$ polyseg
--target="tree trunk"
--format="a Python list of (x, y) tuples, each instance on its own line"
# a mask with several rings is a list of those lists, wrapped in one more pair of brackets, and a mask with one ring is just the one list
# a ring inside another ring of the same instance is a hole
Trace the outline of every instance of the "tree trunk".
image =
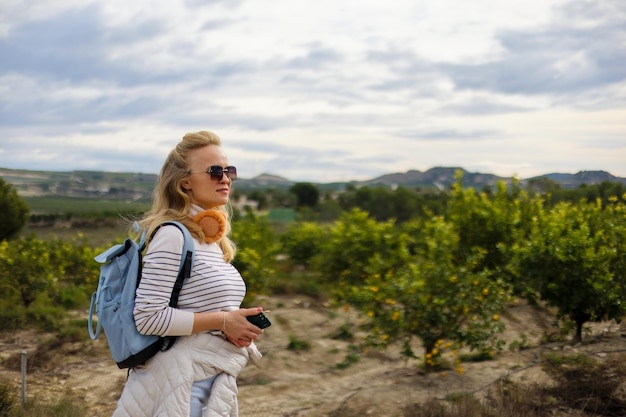
[(435, 341), (430, 341), (432, 342), (426, 342), (423, 344), (425, 352), (424, 357), (424, 369), (427, 373), (433, 371), (435, 367), (434, 361), (428, 359), (430, 353), (431, 355), (435, 345)]
[(577, 344), (582, 343), (582, 329), (584, 322), (583, 320), (577, 320), (576, 323), (576, 331), (574, 336), (572, 340), (572, 345), (576, 345)]

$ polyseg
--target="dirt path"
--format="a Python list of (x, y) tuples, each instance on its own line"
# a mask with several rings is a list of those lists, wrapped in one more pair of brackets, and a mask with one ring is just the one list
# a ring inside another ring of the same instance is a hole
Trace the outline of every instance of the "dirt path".
[[(356, 317), (348, 313), (332, 312), (307, 298), (273, 297), (261, 302), (270, 311), (273, 326), (268, 329), (258, 345), (264, 356), (260, 366), (249, 365), (239, 377), (240, 417), (306, 416), (310, 417), (343, 416), (399, 416), (404, 406), (434, 397), (443, 398), (448, 394), (481, 390), (503, 376), (532, 383), (547, 379), (539, 367), (534, 365), (543, 351), (571, 349), (567, 344), (539, 345), (541, 334), (550, 331), (551, 316), (526, 304), (510, 308), (505, 316), (507, 348), (493, 361), (463, 364), (464, 372), (461, 376), (453, 371), (424, 375), (417, 372), (415, 361), (406, 363), (394, 348), (384, 352), (371, 351), (360, 356), (359, 361), (344, 369), (338, 369), (337, 365), (345, 361), (349, 342), (333, 339), (340, 326), (356, 321)], [(126, 372), (117, 368), (110, 357), (104, 339), (84, 345), (65, 346), (48, 365), (29, 374), (27, 387), (28, 395), (43, 400), (58, 398), (66, 392), (89, 405), (90, 416), (109, 416), (124, 383)], [(3, 335), (0, 344), (0, 379), (14, 382), (19, 387), (19, 369), (7, 370), (7, 358), (13, 357), (23, 349), (32, 352), (42, 336), (27, 332)], [(626, 340), (617, 324), (591, 325), (592, 334), (585, 336), (589, 342), (575, 348), (595, 353), (598, 357), (626, 349)], [(512, 341), (521, 341), (532, 348), (514, 352), (507, 349)], [(290, 341), (309, 343), (310, 350), (288, 349)]]

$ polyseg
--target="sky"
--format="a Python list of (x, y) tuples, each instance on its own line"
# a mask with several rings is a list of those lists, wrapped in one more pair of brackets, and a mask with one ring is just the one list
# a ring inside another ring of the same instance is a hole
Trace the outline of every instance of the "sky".
[(1, 0), (0, 5), (0, 167), (52, 171), (91, 170), (158, 173), (165, 157), (187, 132), (209, 130), (219, 134), (231, 164), (237, 166), (240, 178), (252, 178), (265, 172), (296, 181), (327, 182), (371, 179), (386, 174), (441, 167), (461, 167), (467, 170), (523, 179), (550, 173), (574, 173), (584, 170), (602, 170), (626, 178), (626, 0), (221, 0)]

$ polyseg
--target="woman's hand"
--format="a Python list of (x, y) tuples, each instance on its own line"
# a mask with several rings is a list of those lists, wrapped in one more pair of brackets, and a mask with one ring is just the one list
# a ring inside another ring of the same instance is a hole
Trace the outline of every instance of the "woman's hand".
[(229, 341), (237, 347), (240, 348), (246, 348), (248, 347), (252, 344), (251, 340), (250, 342), (246, 342), (242, 340), (237, 340), (232, 338), (228, 336), (226, 336), (228, 341)]
[(241, 348), (248, 347), (254, 341), (258, 340), (258, 338), (263, 332), (263, 330), (252, 324), (245, 317), (258, 314), (264, 310), (261, 306), (256, 308), (251, 308), (235, 310), (224, 312), (224, 319), (222, 331), (230, 342)]

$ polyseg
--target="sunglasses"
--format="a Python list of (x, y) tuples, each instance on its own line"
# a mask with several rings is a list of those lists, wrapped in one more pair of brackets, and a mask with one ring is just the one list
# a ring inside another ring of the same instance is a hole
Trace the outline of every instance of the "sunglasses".
[(212, 179), (221, 180), (225, 174), (231, 181), (235, 181), (237, 178), (237, 171), (236, 167), (232, 166), (228, 166), (224, 168), (220, 166), (216, 165), (208, 168), (208, 169), (200, 171), (190, 171), (190, 173), (206, 173), (210, 175)]

